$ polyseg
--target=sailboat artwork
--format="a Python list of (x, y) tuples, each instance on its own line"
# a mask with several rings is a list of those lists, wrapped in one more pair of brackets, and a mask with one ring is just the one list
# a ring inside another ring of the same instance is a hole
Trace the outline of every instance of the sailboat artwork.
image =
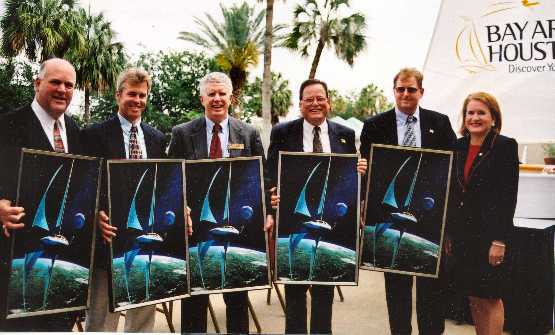
[(214, 292), (249, 289), (257, 287), (267, 287), (269, 281), (266, 246), (263, 229), (264, 217), (261, 180), (261, 167), (259, 158), (243, 159), (208, 160), (194, 163), (186, 162), (187, 184), (187, 204), (191, 207), (194, 230), (189, 244), (191, 279), (191, 295), (207, 291)]
[[(278, 212), (278, 255), (277, 259), (278, 281), (289, 283), (293, 282), (354, 283), (356, 278), (357, 252), (357, 236), (356, 219), (358, 215), (358, 176), (356, 172), (357, 155), (340, 156), (282, 153), (280, 167), (280, 204)], [(284, 174), (288, 171), (295, 171), (295, 173)], [(306, 174), (298, 173), (306, 170)]]
[[(140, 304), (150, 304), (175, 298), (187, 294), (186, 260), (184, 247), (185, 242), (183, 225), (183, 206), (182, 185), (182, 162), (160, 160), (140, 163), (131, 161), (109, 161), (110, 185), (110, 202), (111, 216), (119, 227), (113, 248), (112, 268), (114, 297), (113, 310), (124, 310)], [(177, 242), (182, 245), (175, 248)], [(130, 197), (122, 196), (127, 193)]]
[(7, 318), (12, 318), (51, 313), (60, 310), (76, 310), (86, 308), (90, 263), (92, 236), (91, 219), (94, 215), (97, 195), (99, 167), (99, 160), (78, 158), (76, 156), (47, 153), (24, 149), (21, 161), (21, 170), (18, 203), (25, 208), (29, 216), (23, 220), (28, 228), (16, 233), (14, 238), (12, 263), (7, 299)]
[(449, 152), (411, 148), (410, 149), (391, 146), (374, 145), (372, 150), (367, 199), (366, 220), (364, 231), (364, 245), (362, 255), (362, 268), (390, 272), (396, 272), (426, 276), (436, 276), (439, 262), (446, 207), (446, 199), (450, 172), (451, 156)]

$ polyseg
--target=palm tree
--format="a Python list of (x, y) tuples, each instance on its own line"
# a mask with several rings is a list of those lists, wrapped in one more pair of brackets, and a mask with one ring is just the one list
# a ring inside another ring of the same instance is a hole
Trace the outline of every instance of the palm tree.
[[(292, 92), (289, 88), (289, 82), (282, 77), (281, 73), (276, 73), (272, 72), (271, 93), (272, 91), (271, 100), (271, 124), (274, 125), (279, 122), (279, 116), (284, 116), (288, 113), (289, 109), (292, 105)], [(262, 90), (263, 82), (258, 76), (254, 82), (246, 86), (245, 93), (245, 109), (254, 114), (261, 116), (261, 106), (263, 102)]]
[(111, 23), (105, 20), (103, 13), (96, 16), (91, 15), (81, 8), (78, 12), (80, 20), (84, 23), (86, 45), (82, 48), (77, 50), (73, 50), (69, 53), (68, 57), (75, 67), (77, 78), (77, 87), (83, 89), (85, 95), (83, 121), (88, 124), (90, 117), (90, 96), (92, 92), (104, 92), (113, 88), (118, 75), (124, 68), (126, 61), (122, 43), (112, 42), (115, 34), (111, 28)]
[(3, 33), (1, 44), (2, 53), (8, 57), (13, 57), (24, 51), (29, 60), (37, 60), (44, 61), (52, 56), (63, 57), (71, 49), (78, 49), (85, 45), (81, 27), (74, 8), (76, 0), (6, 0), (4, 16), (0, 20), (0, 27)]
[(352, 66), (355, 58), (366, 47), (365, 32), (366, 27), (365, 16), (361, 13), (355, 13), (348, 16), (340, 15), (344, 7), (350, 7), (349, 0), (305, 0), (303, 5), (297, 5), (294, 11), (294, 20), (292, 30), (285, 39), (283, 46), (300, 53), (304, 57), (309, 56), (309, 49), (315, 41), (317, 44), (309, 75), (310, 79), (314, 79), (322, 52), (325, 46), (331, 47), (333, 44), (337, 56)]
[[(211, 51), (216, 51), (216, 59), (217, 65), (229, 74), (233, 84), (234, 106), (240, 101), (241, 92), (246, 82), (249, 67), (257, 65), (260, 52), (264, 44), (264, 30), (262, 24), (266, 12), (262, 10), (255, 14), (255, 9), (245, 2), (240, 5), (236, 5), (229, 8), (220, 5), (224, 21), (220, 23), (209, 14), (205, 13), (207, 22), (195, 17), (196, 24), (200, 27), (202, 34), (187, 32), (179, 32), (179, 39), (191, 42)], [(284, 28), (282, 25), (273, 28), (274, 33)]]

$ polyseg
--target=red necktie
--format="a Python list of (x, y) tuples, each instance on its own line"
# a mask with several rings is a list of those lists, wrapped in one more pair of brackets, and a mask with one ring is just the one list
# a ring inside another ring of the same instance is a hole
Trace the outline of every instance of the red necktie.
[(55, 152), (64, 153), (65, 153), (65, 149), (63, 141), (61, 135), (59, 126), (59, 122), (57, 119), (54, 124), (53, 136), (54, 140), (54, 148)]
[(210, 148), (209, 158), (214, 159), (218, 158), (222, 158), (222, 153), (221, 142), (219, 136), (220, 130), (221, 132), (221, 127), (219, 124), (215, 123), (213, 127), (212, 133), (212, 137), (211, 141)]

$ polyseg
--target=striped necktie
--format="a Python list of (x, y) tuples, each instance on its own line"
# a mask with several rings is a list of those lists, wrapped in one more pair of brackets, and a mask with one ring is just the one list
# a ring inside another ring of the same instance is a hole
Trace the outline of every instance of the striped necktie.
[(53, 136), (54, 142), (54, 148), (55, 152), (64, 153), (65, 153), (65, 149), (60, 130), (59, 120), (56, 120), (54, 124)]
[(414, 127), (416, 122), (416, 117), (415, 117), (411, 115), (407, 117), (406, 124), (406, 129), (402, 145), (405, 146), (416, 146), (416, 136)]

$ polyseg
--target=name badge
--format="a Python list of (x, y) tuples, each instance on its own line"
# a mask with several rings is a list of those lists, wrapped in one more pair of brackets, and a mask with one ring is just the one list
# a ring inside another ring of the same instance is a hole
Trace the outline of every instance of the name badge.
[(244, 144), (242, 143), (230, 143), (228, 146), (228, 150), (243, 150), (244, 148)]

